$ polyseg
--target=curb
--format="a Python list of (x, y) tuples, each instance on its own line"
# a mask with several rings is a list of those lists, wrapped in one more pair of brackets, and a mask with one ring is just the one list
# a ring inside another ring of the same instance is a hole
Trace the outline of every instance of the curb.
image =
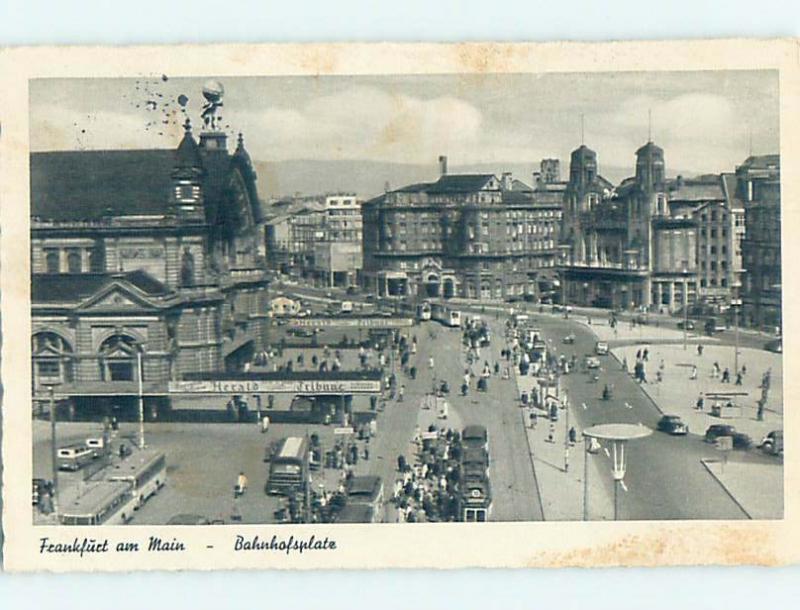
[(541, 491), (536, 473), (535, 463), (530, 438), (526, 425), (525, 414), (525, 410), (521, 409), (521, 415), (523, 430), (528, 448), (529, 460), (530, 460), (536, 491), (537, 497), (541, 510), (542, 522), (547, 521), (545, 513), (545, 508), (542, 499)]
[(700, 461), (711, 476), (716, 481), (726, 494), (743, 513), (750, 520), (754, 519), (750, 514), (713, 471), (709, 465), (709, 463), (714, 463), (719, 462), (719, 460), (711, 459), (701, 459)]

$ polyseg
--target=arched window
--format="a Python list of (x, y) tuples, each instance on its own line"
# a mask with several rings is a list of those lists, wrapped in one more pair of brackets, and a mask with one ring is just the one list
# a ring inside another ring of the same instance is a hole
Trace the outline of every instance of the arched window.
[(136, 341), (128, 335), (116, 334), (107, 338), (101, 345), (98, 351), (101, 381), (133, 381), (138, 379), (138, 373), (137, 352), (139, 347)]
[(73, 381), (73, 348), (63, 337), (53, 332), (45, 331), (34, 334), (32, 338), (32, 352), (34, 385), (37, 386), (50, 383), (57, 384)]
[(69, 250), (67, 254), (67, 267), (69, 273), (81, 273), (82, 270), (81, 255), (80, 251), (76, 250)]
[(46, 269), (47, 273), (59, 273), (60, 269), (60, 259), (58, 250), (46, 250), (45, 253)]

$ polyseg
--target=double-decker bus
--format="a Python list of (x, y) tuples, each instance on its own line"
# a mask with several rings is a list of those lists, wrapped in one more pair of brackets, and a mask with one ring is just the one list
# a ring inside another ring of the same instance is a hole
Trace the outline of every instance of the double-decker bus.
[(133, 454), (112, 467), (110, 473), (107, 477), (109, 481), (126, 483), (130, 485), (131, 492), (136, 500), (136, 509), (142, 505), (166, 483), (166, 460), (165, 453), (151, 450), (143, 450)]
[(431, 319), (431, 304), (427, 301), (422, 303), (417, 306), (417, 319), (420, 321), (427, 321)]
[(287, 495), (293, 492), (303, 492), (308, 480), (309, 458), (309, 449), (307, 439), (303, 437), (287, 437), (281, 441), (271, 459), (269, 474), (266, 486), (266, 494), (274, 494)]
[(435, 303), (431, 305), (431, 319), (435, 320), (448, 327), (461, 327), (461, 315), (460, 311), (452, 309), (442, 304)]
[(120, 481), (95, 481), (80, 485), (73, 489), (72, 495), (64, 494), (58, 518), (62, 525), (110, 525), (125, 524), (130, 521), (138, 505), (129, 483)]

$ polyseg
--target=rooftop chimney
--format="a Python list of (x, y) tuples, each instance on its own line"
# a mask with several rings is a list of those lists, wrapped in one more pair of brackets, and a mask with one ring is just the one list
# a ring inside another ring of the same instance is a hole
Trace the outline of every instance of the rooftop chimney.
[(442, 176), (447, 175), (447, 156), (442, 155), (438, 158), (440, 174)]
[(513, 186), (512, 172), (502, 172), (502, 186), (503, 190), (511, 191)]

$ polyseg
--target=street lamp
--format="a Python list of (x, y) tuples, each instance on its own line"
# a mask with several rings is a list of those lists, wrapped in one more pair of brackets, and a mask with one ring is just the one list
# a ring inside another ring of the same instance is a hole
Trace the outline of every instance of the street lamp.
[[(625, 442), (646, 437), (653, 431), (641, 424), (612, 423), (596, 425), (584, 431), (584, 438), (612, 441), (612, 474), (614, 481), (614, 521), (619, 519), (620, 507), (619, 488), (624, 485), (623, 481), (626, 471)], [(585, 466), (584, 481), (584, 520), (588, 519), (587, 503), (588, 497), (588, 485), (586, 479), (588, 472), (588, 466)], [(586, 454), (583, 458), (588, 461)]]
[(58, 515), (58, 469), (57, 458), (56, 411), (55, 394), (54, 392), (55, 386), (60, 384), (60, 382), (48, 382), (43, 386), (47, 387), (49, 395), (49, 410), (51, 434), (51, 461), (53, 489), (52, 500), (52, 509), (54, 514)]
[(145, 449), (144, 428), (144, 412), (143, 389), (143, 353), (145, 349), (145, 345), (143, 343), (138, 345), (137, 352), (138, 393), (138, 405), (139, 427), (139, 433), (138, 446), (140, 450)]
[(735, 299), (731, 299), (730, 304), (734, 311), (735, 339), (734, 368), (735, 374), (738, 374), (739, 370), (738, 364), (739, 350), (739, 308), (742, 304), (742, 300), (737, 298)]
[(683, 331), (683, 348), (685, 352), (688, 348), (688, 274), (688, 270), (685, 265), (682, 272), (683, 276), (683, 308), (684, 312)]

